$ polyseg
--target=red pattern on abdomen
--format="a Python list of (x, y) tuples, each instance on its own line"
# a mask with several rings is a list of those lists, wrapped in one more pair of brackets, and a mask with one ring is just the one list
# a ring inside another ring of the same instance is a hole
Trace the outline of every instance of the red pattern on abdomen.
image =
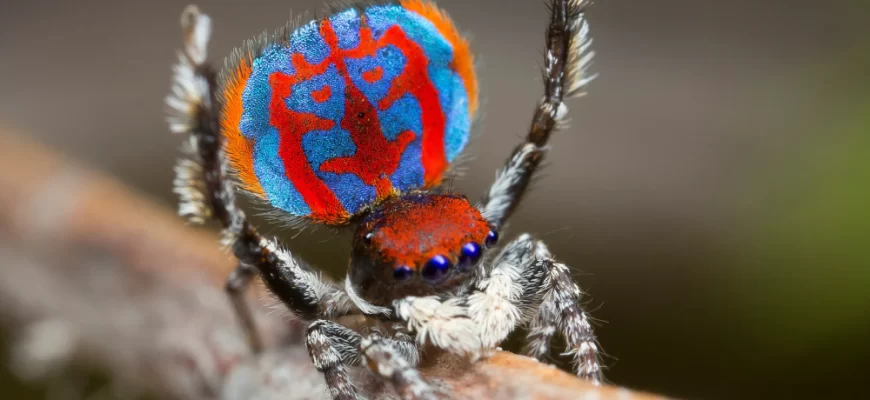
[(332, 224), (344, 223), (350, 216), (332, 190), (317, 177), (305, 154), (302, 144), (302, 136), (314, 130), (329, 130), (334, 128), (335, 122), (312, 114), (293, 111), (287, 107), (285, 101), (291, 94), (293, 85), (324, 73), (330, 65), (334, 65), (346, 83), (344, 116), (340, 126), (349, 132), (357, 150), (352, 156), (330, 159), (321, 164), (320, 170), (326, 172), (354, 174), (366, 184), (375, 187), (378, 200), (383, 200), (393, 193), (393, 186), (388, 177), (398, 168), (402, 155), (415, 136), (411, 131), (402, 132), (395, 141), (389, 141), (383, 134), (375, 107), (365, 97), (349, 76), (345, 62), (345, 58), (361, 58), (375, 55), (378, 49), (391, 45), (399, 49), (408, 61), (403, 70), (393, 81), (387, 94), (378, 104), (379, 110), (385, 110), (408, 92), (418, 100), (422, 111), (422, 163), (424, 171), (424, 188), (438, 184), (447, 164), (444, 147), (445, 116), (440, 104), (437, 92), (428, 75), (427, 66), (429, 61), (421, 47), (408, 38), (398, 25), (389, 28), (379, 40), (374, 41), (370, 28), (361, 26), (359, 45), (353, 49), (345, 50), (338, 48), (338, 40), (329, 20), (322, 20), (320, 27), (320, 33), (330, 49), (330, 55), (318, 64), (308, 63), (301, 54), (293, 54), (292, 59), (295, 75), (289, 75), (279, 72), (271, 73), (270, 82), (273, 92), (270, 108), (270, 122), (280, 133), (280, 154), (287, 176), (312, 211), (310, 218)]

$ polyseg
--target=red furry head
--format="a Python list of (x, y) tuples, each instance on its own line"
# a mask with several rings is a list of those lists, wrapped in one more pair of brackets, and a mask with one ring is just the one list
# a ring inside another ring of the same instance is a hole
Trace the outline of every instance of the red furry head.
[[(479, 211), (462, 195), (435, 195), (414, 193), (387, 201), (371, 213), (360, 225), (354, 241), (354, 255), (352, 263), (352, 281), (370, 297), (387, 299), (405, 293), (434, 293), (436, 288), (442, 290), (464, 280), (481, 258), (484, 247), (493, 244), (495, 236), (488, 223)], [(372, 292), (382, 290), (385, 282), (388, 289), (385, 297)]]

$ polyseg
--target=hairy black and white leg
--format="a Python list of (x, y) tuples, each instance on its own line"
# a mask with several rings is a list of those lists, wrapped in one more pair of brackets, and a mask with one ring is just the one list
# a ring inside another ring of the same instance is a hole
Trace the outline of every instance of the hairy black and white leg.
[(393, 328), (398, 330), (392, 339), (386, 338), (376, 332), (362, 339), (361, 346), (363, 359), (370, 370), (392, 383), (398, 394), (405, 400), (433, 400), (438, 398), (437, 393), (423, 378), (416, 368), (419, 361), (419, 352), (413, 337), (403, 332), (401, 326)]
[(255, 268), (271, 291), (296, 314), (310, 320), (344, 314), (353, 307), (341, 289), (321, 279), (320, 275), (305, 267), (288, 252), (259, 234), (236, 203), (235, 185), (229, 175), (229, 165), (223, 150), (223, 140), (219, 130), (220, 102), (216, 93), (216, 72), (206, 61), (206, 49), (210, 33), (210, 20), (194, 6), (189, 6), (182, 15), (182, 25), (184, 33), (184, 45), (174, 70), (172, 92), (166, 101), (169, 111), (168, 121), (172, 132), (189, 135), (184, 149), (186, 156), (176, 167), (175, 191), (181, 198), (179, 213), (190, 218), (194, 222), (202, 222), (212, 217), (223, 225), (224, 244), (230, 247), (241, 264)]
[(526, 141), (518, 146), (509, 158), (485, 197), (478, 206), (487, 220), (497, 229), (501, 228), (518, 204), (533, 174), (540, 165), (549, 139), (553, 131), (565, 125), (567, 121), (568, 109), (563, 100), (581, 95), (586, 86), (595, 77), (588, 74), (587, 69), (594, 53), (589, 50), (592, 40), (588, 37), (589, 29), (584, 17), (584, 10), (587, 4), (587, 0), (553, 0), (551, 6), (551, 19), (547, 31), (547, 49), (543, 74), (545, 93), (535, 113)]
[(582, 293), (573, 280), (568, 267), (555, 261), (544, 244), (525, 233), (506, 245), (493, 262), (493, 266), (488, 276), (477, 282), (467, 301), (470, 316), (479, 328), (481, 341), (484, 351), (490, 350), (506, 339), (509, 334), (519, 326), (529, 324), (529, 352), (539, 359), (544, 360), (549, 351), (552, 339), (556, 333), (561, 333), (566, 341), (568, 353), (574, 356), (577, 374), (596, 383), (600, 382), (601, 376), (597, 345), (588, 316), (581, 306)]
[(596, 384), (601, 383), (602, 375), (597, 342), (588, 315), (581, 306), (583, 293), (573, 280), (569, 269), (565, 264), (555, 261), (544, 243), (539, 241), (535, 243), (535, 261), (532, 267), (534, 274), (544, 278), (540, 289), (534, 291), (545, 293), (536, 314), (531, 320), (527, 339), (529, 355), (545, 361), (548, 354), (552, 338), (558, 331), (564, 338), (567, 350), (565, 354), (573, 356), (575, 370), (578, 375)]
[(335, 322), (324, 320), (317, 320), (309, 326), (306, 338), (306, 345), (311, 359), (316, 368), (324, 374), (331, 396), (335, 399), (355, 399), (359, 397), (346, 368), (363, 365), (391, 384), (402, 398), (408, 400), (427, 400), (436, 399), (436, 393), (422, 377), (416, 368), (419, 361), (419, 353), (413, 337), (404, 333), (401, 326), (395, 327), (396, 333), (393, 338), (386, 338), (377, 331), (364, 337), (348, 328)]
[(347, 371), (347, 367), (360, 365), (360, 355), (361, 335), (337, 323), (325, 320), (319, 320), (312, 323), (307, 330), (306, 339), (306, 345), (311, 359), (316, 369), (323, 373), (332, 398), (336, 400), (354, 400), (358, 398), (357, 391)]

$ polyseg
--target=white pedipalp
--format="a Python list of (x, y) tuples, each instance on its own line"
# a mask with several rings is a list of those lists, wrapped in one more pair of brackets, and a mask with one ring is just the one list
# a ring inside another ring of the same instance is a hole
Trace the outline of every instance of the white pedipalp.
[(408, 297), (394, 301), (396, 316), (407, 323), (407, 328), (416, 334), (418, 344), (431, 343), (435, 346), (455, 354), (465, 354), (475, 358), (481, 347), (477, 332), (478, 328), (474, 321), (469, 318), (467, 308), (462, 306), (459, 298), (453, 298), (443, 302), (433, 295), (428, 297)]

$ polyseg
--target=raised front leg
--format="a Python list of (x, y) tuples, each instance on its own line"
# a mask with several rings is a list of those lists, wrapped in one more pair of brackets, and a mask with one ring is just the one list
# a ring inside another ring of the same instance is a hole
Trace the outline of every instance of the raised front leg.
[[(190, 5), (181, 16), (184, 33), (184, 46), (174, 70), (172, 92), (166, 101), (170, 113), (168, 117), (170, 128), (174, 133), (190, 135), (184, 149), (186, 156), (176, 167), (175, 191), (181, 198), (179, 213), (190, 218), (194, 222), (202, 222), (212, 217), (223, 225), (224, 244), (230, 247), (244, 268), (253, 267), (259, 272), (267, 286), (294, 313), (308, 320), (344, 314), (353, 307), (342, 290), (301, 265), (290, 252), (279, 248), (277, 244), (261, 236), (236, 204), (235, 184), (228, 175), (229, 167), (223, 149), (223, 139), (219, 131), (220, 102), (215, 92), (216, 72), (205, 62), (207, 45), (210, 34), (210, 19)], [(239, 282), (230, 282), (233, 291), (243, 291), (246, 279)]]
[(585, 0), (553, 0), (551, 6), (552, 11), (551, 20), (547, 30), (547, 49), (543, 74), (545, 87), (544, 95), (535, 112), (526, 141), (518, 146), (509, 158), (485, 197), (478, 206), (487, 220), (497, 229), (501, 227), (509, 217), (521, 199), (532, 176), (540, 164), (548, 141), (552, 132), (566, 122), (568, 107), (563, 103), (565, 99), (581, 95), (586, 85), (595, 77), (588, 74), (587, 69), (594, 53), (588, 50), (592, 42), (588, 35), (588, 26), (584, 18)]

